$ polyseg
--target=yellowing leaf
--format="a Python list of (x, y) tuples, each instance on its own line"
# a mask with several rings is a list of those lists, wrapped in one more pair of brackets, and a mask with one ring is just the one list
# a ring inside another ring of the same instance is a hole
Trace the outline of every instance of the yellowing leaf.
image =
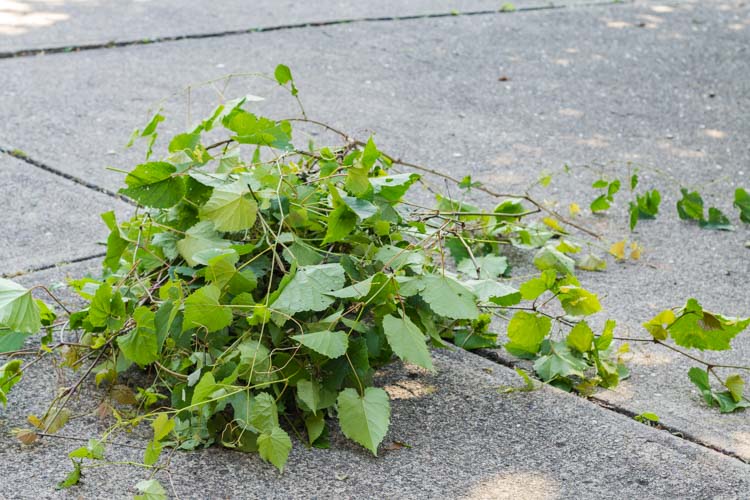
[(633, 241), (630, 245), (631, 252), (630, 257), (632, 260), (636, 260), (640, 259), (641, 255), (642, 248), (638, 243), (634, 242)]
[(571, 203), (569, 206), (569, 211), (570, 215), (575, 216), (580, 215), (581, 211), (580, 206), (576, 203)]
[(621, 241), (613, 244), (609, 249), (609, 253), (615, 257), (620, 260), (625, 260), (625, 250), (626, 240)]
[(542, 220), (545, 225), (546, 225), (552, 229), (561, 233), (565, 233), (565, 231), (562, 226), (561, 226), (557, 220), (551, 217), (546, 217)]

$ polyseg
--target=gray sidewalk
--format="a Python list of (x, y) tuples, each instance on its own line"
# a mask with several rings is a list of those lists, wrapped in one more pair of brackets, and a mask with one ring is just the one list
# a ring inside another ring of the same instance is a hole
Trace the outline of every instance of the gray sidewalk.
[[(573, 2), (539, 10), (543, 2), (516, 2), (517, 12), (443, 15), (499, 9), (497, 1), (369, 2), (365, 8), (353, 2), (315, 2), (315, 8), (290, 2), (260, 2), (252, 13), (237, 1), (207, 13), (202, 2), (103, 2), (99, 9), (83, 3), (17, 2), (48, 14), (49, 24), (31, 22), (15, 34), (0, 26), (0, 53), (31, 51), (27, 56), (0, 58), (0, 208), (0, 275), (16, 275), (27, 284), (47, 283), (95, 270), (107, 231), (97, 214), (112, 209), (124, 218), (133, 208), (113, 196), (123, 177), (105, 166), (128, 169), (143, 159), (140, 151), (122, 149), (133, 128), (145, 122), (154, 103), (190, 85), (230, 73), (271, 72), (278, 62), (291, 66), (308, 115), (364, 138), (373, 131), (380, 148), (404, 159), (518, 191), (545, 171), (569, 165), (610, 164), (624, 179), (628, 162), (659, 168), (666, 177), (644, 174), (642, 183), (666, 193), (659, 220), (641, 222), (635, 237), (645, 248), (642, 262), (613, 264), (606, 273), (582, 273), (581, 282), (598, 293), (622, 336), (642, 336), (641, 322), (694, 296), (707, 308), (738, 317), (750, 314), (748, 228), (738, 224), (734, 232), (705, 231), (678, 221), (673, 208), (679, 186), (700, 188), (708, 202), (729, 213), (735, 187), (750, 188), (750, 120), (750, 7), (736, 2), (585, 4)], [(614, 409), (548, 388), (528, 394), (499, 395), (496, 386), (516, 383), (517, 376), (503, 365), (463, 352), (437, 352), (438, 376), (408, 378), (408, 368), (396, 366), (384, 372), (381, 383), (405, 398), (396, 400), (392, 428), (385, 442), (402, 441), (412, 445), (373, 458), (336, 435), (331, 451), (308, 451), (298, 442), (282, 477), (257, 458), (217, 449), (175, 456), (180, 497), (267, 497), (270, 490), (282, 497), (531, 498), (748, 498), (750, 489), (750, 433), (748, 412), (725, 415), (706, 407), (687, 379), (688, 362), (652, 347), (633, 346), (632, 377), (615, 390), (596, 394)], [(56, 494), (52, 488), (69, 467), (63, 455), (75, 444), (55, 439), (24, 450), (6, 434), (53, 393), (55, 380), (41, 377), (16, 388), (0, 429), (7, 473), (0, 483), (0, 497), (82, 496), (86, 498), (126, 496), (142, 472), (127, 468), (89, 473), (79, 490)], [(597, 171), (575, 167), (570, 176), (557, 176), (541, 196), (588, 205)], [(236, 78), (226, 92), (228, 98), (249, 93), (268, 98), (258, 108), (274, 116), (294, 114), (294, 107), (270, 84)], [(584, 216), (585, 223), (610, 236), (627, 235), (623, 202), (606, 218)], [(179, 94), (165, 101), (164, 137), (185, 127), (185, 98)], [(189, 36), (189, 39), (38, 55), (38, 49)], [(744, 332), (719, 359), (748, 365), (750, 337)], [(638, 424), (626, 415), (648, 411), (657, 413), (674, 434)], [(200, 89), (192, 93), (193, 117), (215, 104), (217, 95)], [(375, 17), (386, 19), (303, 27), (281, 26)], [(43, 463), (30, 479), (27, 463)], [(97, 428), (93, 420), (69, 432)], [(228, 33), (266, 27), (280, 28), (261, 32)], [(499, 351), (503, 363), (514, 361)]]

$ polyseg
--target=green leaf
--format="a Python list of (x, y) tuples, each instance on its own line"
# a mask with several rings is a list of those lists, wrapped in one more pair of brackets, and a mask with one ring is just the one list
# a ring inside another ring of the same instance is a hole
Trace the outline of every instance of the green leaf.
[(495, 279), (505, 273), (508, 267), (507, 258), (503, 256), (491, 255), (488, 255), (475, 258), (476, 263), (479, 268), (479, 276), (477, 276), (477, 269), (471, 259), (465, 259), (461, 261), (457, 267), (458, 271), (472, 277), (477, 277), (480, 279)]
[(654, 339), (661, 341), (666, 340), (668, 336), (667, 328), (674, 322), (676, 318), (673, 311), (668, 309), (661, 312), (649, 321), (642, 324), (643, 327), (647, 329)]
[(476, 304), (477, 298), (471, 291), (462, 284), (451, 278), (444, 276), (425, 276), (421, 279), (425, 287), (420, 293), (421, 298), (430, 306), (432, 311), (441, 316), (453, 319), (476, 319), (479, 315), (479, 310)]
[(383, 330), (390, 346), (395, 354), (401, 359), (406, 362), (412, 363), (434, 372), (434, 369), (429, 351), (426, 345), (426, 340), (424, 335), (418, 327), (406, 316), (397, 317), (392, 315), (388, 315), (383, 318), (382, 322)]
[(740, 220), (745, 223), (750, 224), (750, 194), (745, 189), (741, 188), (737, 188), (735, 192), (733, 205), (740, 211)]
[(107, 283), (104, 283), (99, 286), (89, 307), (89, 322), (96, 327), (105, 327), (110, 331), (118, 331), (125, 323), (126, 319), (126, 309), (119, 290), (113, 293), (111, 286)]
[(163, 446), (160, 442), (154, 440), (148, 443), (144, 452), (144, 456), (143, 463), (146, 465), (154, 465), (158, 460), (162, 452)]
[(551, 246), (545, 246), (537, 252), (534, 258), (534, 264), (538, 269), (543, 271), (549, 269), (553, 269), (562, 274), (574, 274), (575, 262), (574, 260)]
[(194, 389), (191, 401), (191, 405), (197, 405), (211, 399), (211, 395), (220, 387), (216, 383), (214, 375), (209, 371), (204, 373), (200, 380), (196, 385)]
[(4, 407), (7, 405), (7, 395), (13, 386), (20, 381), (23, 374), (22, 367), (22, 361), (19, 359), (15, 359), (5, 363), (4, 365), (0, 366), (0, 401)]
[(0, 326), (5, 327), (12, 331), (31, 334), (38, 332), (41, 327), (41, 322), (39, 309), (32, 296), (31, 291), (7, 279), (0, 278)]
[(262, 146), (267, 146), (283, 150), (291, 149), (291, 128), (288, 122), (276, 122), (264, 117), (258, 117), (237, 107), (223, 118), (222, 122), (226, 128), (238, 134), (231, 138), (241, 144), (252, 144)]
[(361, 160), (362, 163), (368, 170), (372, 168), (377, 160), (381, 154), (378, 150), (373, 140), (373, 136), (370, 136), (363, 150)]
[(347, 388), (340, 392), (337, 403), (340, 427), (345, 436), (369, 450), (377, 457), (377, 448), (387, 433), (390, 417), (390, 405), (388, 395), (383, 389), (372, 387), (367, 387), (364, 392), (364, 396), (360, 396), (355, 389)]
[(292, 76), (290, 68), (287, 65), (280, 64), (275, 67), (274, 75), (279, 85), (283, 85), (288, 82), (292, 81)]
[(658, 213), (659, 207), (661, 200), (661, 196), (658, 190), (654, 189), (636, 197), (638, 209), (638, 214), (640, 219), (654, 219)]
[(126, 176), (125, 183), (129, 186), (118, 191), (145, 206), (156, 208), (169, 208), (180, 202), (184, 196), (186, 191), (184, 180), (180, 177), (175, 177), (176, 167), (166, 162), (152, 162), (139, 165)]
[(323, 243), (324, 245), (335, 242), (341, 241), (347, 237), (357, 226), (358, 217), (356, 213), (346, 205), (340, 205), (329, 214), (328, 223), (326, 234)]
[(301, 380), (297, 382), (297, 397), (316, 415), (319, 408), (320, 409), (321, 400), (319, 383), (315, 379), (311, 380)]
[(507, 306), (511, 306), (520, 303), (522, 295), (519, 291), (509, 286), (494, 280), (486, 279), (481, 280), (468, 280), (463, 282), (479, 299), (482, 302), (491, 302), (498, 305)]
[(207, 285), (193, 292), (185, 301), (183, 331), (193, 328), (205, 328), (207, 332), (214, 332), (231, 325), (233, 316), (230, 308), (219, 303), (219, 298), (221, 294), (219, 288), (214, 285)]
[(323, 433), (325, 429), (325, 421), (323, 413), (312, 416), (307, 416), (305, 419), (305, 424), (308, 435), (309, 444), (312, 445)]
[(74, 469), (69, 473), (64, 480), (60, 482), (56, 485), (56, 489), (66, 489), (78, 484), (80, 480), (81, 476), (81, 471), (80, 462), (74, 460), (72, 461)]
[(590, 210), (594, 213), (606, 210), (611, 207), (610, 198), (606, 195), (601, 195), (594, 200), (590, 205)]
[(700, 228), (729, 231), (735, 230), (729, 219), (718, 209), (712, 206), (708, 211), (708, 220), (703, 220), (699, 221)]
[(702, 350), (730, 350), (730, 341), (750, 324), (750, 318), (731, 318), (704, 311), (695, 299), (689, 299), (686, 305), (680, 312), (677, 318), (668, 328), (669, 333), (673, 340), (680, 346)]
[(200, 144), (200, 133), (181, 133), (173, 137), (168, 146), (168, 151), (171, 153), (187, 150), (191, 152)]
[(566, 377), (573, 376), (585, 378), (584, 372), (588, 367), (587, 363), (583, 360), (574, 356), (563, 342), (550, 342), (551, 348), (551, 353), (540, 357), (534, 364), (534, 368), (536, 372), (543, 380), (547, 382)]
[(230, 232), (239, 231), (252, 228), (256, 221), (258, 206), (247, 185), (240, 181), (214, 189), (208, 201), (200, 210), (200, 219), (212, 221), (216, 230)]
[(272, 396), (266, 392), (262, 392), (253, 397), (249, 419), (252, 426), (261, 432), (266, 433), (271, 433), (273, 429), (279, 427), (278, 410), (276, 402)]
[(275, 466), (282, 472), (292, 447), (292, 444), (289, 435), (279, 427), (275, 427), (268, 432), (260, 433), (257, 439), (259, 453), (262, 459), (271, 463)]
[(345, 282), (345, 272), (342, 266), (336, 263), (313, 266), (301, 266), (276, 298), (271, 305), (272, 309), (291, 315), (305, 311), (323, 311), (336, 300), (325, 293), (341, 289)]
[(520, 285), (520, 291), (521, 295), (524, 300), (534, 300), (540, 296), (545, 292), (552, 289), (556, 281), (557, 273), (555, 269), (549, 269), (542, 272), (540, 276), (531, 279)]
[(346, 333), (342, 331), (325, 331), (311, 332), (290, 337), (305, 346), (329, 358), (334, 359), (344, 355), (348, 347), (348, 337)]
[(566, 344), (579, 352), (584, 353), (591, 350), (594, 339), (594, 333), (585, 321), (581, 321), (574, 326), (569, 333), (566, 339)]
[(295, 87), (291, 71), (288, 66), (282, 64), (278, 64), (274, 72), (274, 75), (279, 85), (283, 86), (287, 83), (291, 82), (291, 92), (293, 96), (298, 96), (298, 89)]
[(0, 331), (0, 354), (21, 349), (29, 335), (25, 333), (8, 331)]
[(741, 376), (737, 374), (733, 374), (726, 378), (724, 385), (726, 386), (735, 402), (740, 402), (743, 397), (745, 383)]
[(208, 263), (200, 257), (200, 253), (208, 250), (217, 249), (222, 249), (231, 246), (231, 242), (221, 238), (219, 234), (215, 231), (213, 223), (209, 221), (204, 221), (198, 223), (186, 231), (185, 237), (176, 243), (177, 250), (190, 266), (195, 266)]
[(580, 269), (588, 271), (605, 271), (607, 267), (607, 262), (603, 259), (593, 254), (590, 253), (580, 258), (575, 265)]
[(598, 337), (594, 340), (595, 348), (600, 351), (603, 351), (609, 348), (613, 340), (613, 334), (616, 323), (614, 320), (609, 319), (605, 322), (605, 326), (602, 335)]
[(710, 385), (708, 372), (696, 367), (692, 367), (688, 372), (688, 376), (691, 382), (698, 387), (704, 399), (709, 406), (714, 406), (713, 393)]
[(155, 313), (145, 306), (137, 307), (133, 315), (137, 325), (128, 334), (117, 337), (117, 343), (124, 356), (129, 360), (143, 366), (153, 362), (159, 358), (158, 349), (158, 342), (155, 325)]
[(369, 168), (358, 162), (347, 168), (347, 174), (344, 186), (347, 192), (348, 192), (356, 197), (365, 195), (367, 193), (371, 191), (371, 185), (369, 179)]
[(157, 480), (153, 479), (148, 480), (143, 480), (136, 484), (136, 489), (143, 494), (134, 496), (134, 500), (166, 500), (167, 496), (166, 491)]
[(698, 192), (688, 192), (686, 188), (681, 188), (682, 198), (677, 203), (677, 209), (680, 219), (685, 220), (694, 220), (699, 221), (703, 220), (703, 200)]
[(552, 325), (550, 318), (530, 312), (522, 311), (517, 311), (511, 319), (509, 324), (507, 333), (510, 341), (505, 344), (505, 348), (512, 354), (524, 357), (531, 355), (535, 355), (539, 350), (543, 341), (549, 333)]
[(569, 285), (559, 287), (558, 299), (560, 300), (561, 305), (567, 314), (575, 316), (585, 316), (593, 314), (601, 310), (601, 306), (596, 295), (580, 287)]
[(389, 202), (398, 202), (408, 190), (410, 186), (416, 182), (421, 176), (413, 173), (409, 173), (384, 176), (371, 177), (369, 181), (373, 187), (374, 193), (381, 196)]
[(160, 441), (167, 437), (174, 428), (176, 422), (168, 417), (167, 413), (159, 413), (156, 418), (152, 423), (152, 427), (154, 432), (154, 441)]

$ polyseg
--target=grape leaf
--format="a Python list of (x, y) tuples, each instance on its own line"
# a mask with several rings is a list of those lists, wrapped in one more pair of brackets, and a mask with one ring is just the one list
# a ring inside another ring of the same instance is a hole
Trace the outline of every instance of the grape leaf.
[(291, 338), (318, 353), (332, 359), (342, 356), (346, 353), (348, 346), (348, 337), (346, 333), (342, 331), (332, 331), (327, 330), (291, 336)]
[(107, 283), (103, 283), (98, 288), (90, 305), (88, 318), (91, 324), (96, 327), (105, 327), (110, 331), (116, 331), (123, 327), (126, 320), (126, 309), (119, 290), (113, 292), (111, 286)]
[(256, 221), (258, 206), (247, 185), (240, 181), (214, 189), (208, 201), (200, 209), (200, 219), (212, 221), (216, 230), (221, 231), (239, 231), (252, 228)]
[(204, 328), (209, 332), (217, 331), (231, 324), (233, 317), (230, 307), (219, 304), (219, 298), (221, 293), (218, 287), (214, 285), (207, 285), (193, 292), (185, 301), (183, 331), (186, 331), (192, 328)]
[(684, 188), (681, 188), (682, 198), (677, 203), (677, 209), (680, 219), (685, 220), (694, 220), (699, 221), (703, 220), (703, 215), (704, 211), (703, 206), (703, 200), (699, 193), (695, 191), (691, 192)]
[(305, 311), (322, 311), (334, 302), (334, 298), (327, 295), (326, 293), (341, 289), (345, 282), (345, 273), (343, 267), (337, 263), (312, 266), (301, 266), (276, 298), (271, 305), (273, 309), (291, 315)]
[(730, 341), (750, 324), (750, 318), (731, 318), (704, 311), (696, 300), (691, 298), (680, 312), (676, 320), (667, 328), (672, 339), (680, 346), (702, 350), (730, 350)]
[(571, 376), (585, 377), (584, 373), (588, 366), (585, 361), (574, 356), (570, 351), (566, 344), (562, 342), (550, 342), (551, 350), (550, 354), (544, 355), (538, 358), (534, 364), (534, 368), (536, 372), (544, 381), (548, 382), (559, 378)]
[(742, 222), (750, 224), (750, 194), (745, 189), (741, 188), (737, 188), (735, 192), (733, 205), (740, 211), (739, 217)]
[(124, 356), (129, 360), (143, 366), (155, 361), (159, 358), (158, 353), (158, 341), (155, 328), (155, 313), (145, 306), (137, 307), (133, 315), (136, 322), (136, 327), (132, 329), (128, 333), (117, 338), (117, 343)]
[(385, 436), (389, 425), (390, 415), (390, 404), (388, 395), (383, 389), (372, 387), (367, 387), (364, 392), (364, 396), (360, 396), (355, 389), (347, 388), (340, 392), (337, 403), (340, 427), (345, 436), (363, 446), (377, 456), (377, 448)]
[(581, 353), (588, 352), (591, 348), (594, 341), (594, 336), (593, 332), (589, 326), (585, 321), (581, 321), (574, 326), (569, 333), (566, 339), (566, 344)]
[(522, 311), (517, 311), (511, 319), (507, 332), (510, 342), (505, 344), (505, 348), (512, 354), (524, 357), (536, 354), (540, 349), (542, 342), (549, 333), (551, 329), (551, 322), (550, 318), (530, 312)]
[(571, 258), (551, 246), (545, 246), (537, 252), (534, 258), (534, 264), (538, 269), (543, 271), (549, 269), (553, 269), (562, 274), (574, 274), (575, 261)]
[(390, 346), (395, 354), (401, 359), (406, 362), (413, 363), (434, 372), (434, 369), (429, 351), (426, 345), (425, 336), (421, 331), (407, 316), (397, 317), (392, 315), (388, 315), (383, 318), (382, 322), (383, 330)]
[(699, 221), (700, 228), (709, 229), (729, 231), (735, 230), (727, 217), (718, 209), (712, 206), (708, 211), (708, 219)]
[(428, 303), (433, 312), (442, 316), (453, 319), (476, 319), (479, 315), (479, 311), (476, 305), (476, 298), (473, 293), (462, 284), (451, 278), (443, 276), (425, 276), (421, 279), (426, 287), (419, 293), (423, 300)]
[(490, 302), (504, 306), (511, 306), (520, 303), (522, 297), (519, 291), (509, 286), (490, 279), (484, 279), (480, 280), (469, 280), (462, 282), (483, 302)]
[(184, 196), (186, 191), (184, 180), (179, 177), (174, 177), (177, 167), (165, 162), (152, 162), (139, 165), (126, 176), (125, 181), (127, 188), (122, 188), (119, 192), (135, 200), (144, 206), (156, 208), (169, 208), (180, 202)]
[(282, 473), (292, 447), (292, 443), (288, 434), (278, 426), (275, 426), (270, 431), (261, 433), (257, 438), (258, 450), (262, 459), (271, 463), (276, 466)]
[(215, 230), (213, 223), (209, 221), (204, 221), (198, 223), (187, 230), (185, 237), (176, 243), (177, 250), (190, 266), (195, 266), (201, 264), (207, 264), (207, 261), (202, 259), (199, 254), (207, 250), (227, 248), (231, 245), (231, 241), (223, 240)]
[(559, 287), (558, 299), (560, 300), (561, 305), (567, 314), (575, 316), (585, 316), (593, 314), (601, 310), (601, 305), (596, 295), (582, 288), (575, 286), (566, 285)]
[(0, 326), (6, 327), (12, 331), (24, 333), (37, 333), (41, 327), (41, 320), (38, 306), (34, 300), (30, 291), (12, 281), (6, 279), (0, 278)]

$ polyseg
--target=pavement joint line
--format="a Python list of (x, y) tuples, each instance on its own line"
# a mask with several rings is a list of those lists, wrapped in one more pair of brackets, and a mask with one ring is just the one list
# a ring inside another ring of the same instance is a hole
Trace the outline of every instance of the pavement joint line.
[(46, 171), (54, 175), (61, 177), (92, 190), (96, 191), (134, 206), (136, 205), (132, 200), (122, 195), (84, 180), (80, 178), (57, 169), (42, 162), (34, 159), (20, 150), (16, 149), (9, 149), (0, 145), (0, 153), (4, 153), (19, 160), (23, 161), (28, 164)]
[[(707, 442), (699, 437), (683, 431), (678, 428), (664, 424), (660, 422), (657, 425), (649, 427), (657, 431), (662, 431), (667, 433), (678, 439), (684, 440), (728, 457), (737, 460), (746, 465), (750, 465), (749, 461), (738, 454), (734, 452)], [(621, 406), (603, 400), (594, 396), (584, 397), (575, 395), (588, 402), (605, 410), (625, 416), (631, 419), (639, 414)], [(473, 351), (469, 351), (474, 354), (507, 368), (518, 369), (519, 367), (517, 363), (494, 354), (493, 350), (484, 349)], [(544, 384), (535, 374), (527, 372), (527, 374), (534, 379)]]
[(0, 274), (0, 278), (14, 278), (31, 274), (42, 271), (77, 263), (81, 263), (87, 261), (101, 258), (106, 256), (106, 251), (92, 255), (75, 258), (63, 261), (57, 263), (37, 266), (23, 270), (8, 273)]
[(142, 45), (151, 45), (160, 43), (213, 38), (298, 29), (327, 27), (332, 26), (372, 22), (393, 22), (413, 20), (490, 15), (499, 15), (528, 12), (617, 5), (624, 4), (632, 4), (634, 0), (621, 0), (599, 1), (595, 0), (571, 5), (549, 3), (548, 5), (526, 6), (519, 6), (512, 10), (485, 10), (461, 12), (444, 12), (398, 16), (377, 16), (323, 21), (294, 23), (215, 32), (165, 36), (146, 39), (114, 41), (68, 46), (57, 46), (35, 49), (21, 49), (14, 51), (0, 52), (0, 59), (31, 57), (39, 55), (46, 55), (72, 53), (93, 50), (102, 50)]

